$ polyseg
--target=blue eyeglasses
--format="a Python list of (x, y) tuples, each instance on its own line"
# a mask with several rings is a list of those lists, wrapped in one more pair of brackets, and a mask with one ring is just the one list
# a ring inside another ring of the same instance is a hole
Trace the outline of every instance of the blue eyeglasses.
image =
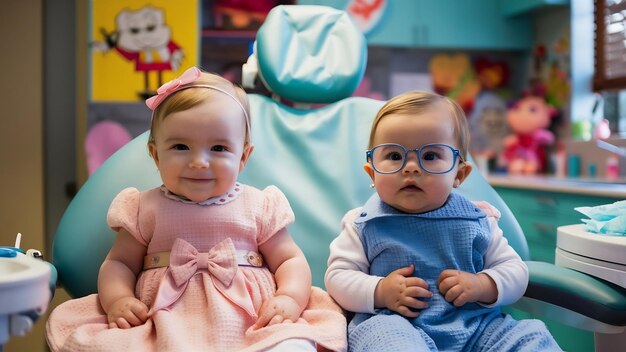
[(376, 172), (383, 174), (392, 174), (400, 171), (405, 167), (408, 157), (409, 152), (414, 151), (417, 153), (419, 166), (423, 171), (433, 174), (444, 174), (450, 172), (454, 167), (458, 158), (461, 162), (465, 162), (459, 150), (445, 144), (429, 144), (421, 146), (420, 148), (408, 150), (401, 145), (397, 144), (381, 144), (366, 152), (366, 158)]

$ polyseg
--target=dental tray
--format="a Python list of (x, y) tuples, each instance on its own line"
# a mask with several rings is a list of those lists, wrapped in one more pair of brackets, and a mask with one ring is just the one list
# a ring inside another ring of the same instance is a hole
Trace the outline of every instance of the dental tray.
[(584, 224), (578, 224), (557, 227), (557, 238), (555, 264), (561, 266), (570, 268), (608, 281), (621, 287), (626, 288), (626, 244), (626, 236), (608, 235), (591, 233), (584, 230)]
[(0, 247), (0, 347), (7, 341), (10, 335), (23, 335), (30, 330), (36, 318), (47, 309), (51, 294), (49, 287), (49, 282), (51, 275), (51, 266), (46, 262), (24, 254), (19, 248), (11, 247)]

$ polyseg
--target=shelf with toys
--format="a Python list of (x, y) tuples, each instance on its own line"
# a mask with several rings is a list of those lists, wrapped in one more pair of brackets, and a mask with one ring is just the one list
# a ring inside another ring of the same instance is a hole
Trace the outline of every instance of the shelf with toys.
[(273, 7), (283, 4), (294, 4), (296, 1), (266, 0), (203, 0), (201, 10), (202, 21), (201, 26), (200, 63), (205, 70), (218, 73), (235, 82), (241, 82), (241, 67), (246, 61), (251, 52), (252, 44), (256, 37), (256, 32), (263, 22), (267, 14)]

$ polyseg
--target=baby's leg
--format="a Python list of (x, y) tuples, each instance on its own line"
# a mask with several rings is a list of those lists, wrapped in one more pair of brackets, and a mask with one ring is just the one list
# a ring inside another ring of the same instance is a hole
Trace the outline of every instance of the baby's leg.
[(487, 326), (482, 335), (478, 340), (474, 350), (487, 351), (518, 351), (523, 352), (542, 351), (540, 352), (562, 351), (542, 321), (534, 319), (526, 319), (517, 321), (508, 315), (495, 319)]
[(388, 351), (392, 352), (403, 351), (437, 351), (436, 345), (429, 336), (428, 336), (419, 328), (414, 327), (407, 319), (399, 315), (394, 314), (392, 315), (376, 315), (362, 322), (350, 330), (348, 338), (349, 352), (361, 352), (372, 351), (381, 352)]
[(263, 351), (266, 352), (290, 352), (299, 351), (308, 352), (306, 351), (316, 352), (315, 342), (305, 339), (291, 338), (293, 339), (288, 339), (281, 342)]

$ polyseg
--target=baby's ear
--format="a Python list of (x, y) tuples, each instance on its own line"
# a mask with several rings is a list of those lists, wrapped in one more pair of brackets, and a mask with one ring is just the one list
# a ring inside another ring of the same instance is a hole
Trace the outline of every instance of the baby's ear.
[(149, 142), (148, 145), (149, 153), (155, 162), (158, 168), (159, 161), (158, 152), (156, 146), (154, 142)]
[(453, 186), (456, 188), (456, 187), (460, 186), (469, 175), (471, 172), (473, 168), (472, 164), (467, 161), (465, 161), (459, 165)]
[(375, 172), (373, 168), (370, 163), (365, 163), (363, 166), (364, 171), (369, 175), (372, 180), (373, 182), (375, 178)]
[(244, 146), (244, 150), (243, 150), (240, 162), (239, 172), (242, 172), (254, 148), (254, 145), (250, 143), (250, 144)]

